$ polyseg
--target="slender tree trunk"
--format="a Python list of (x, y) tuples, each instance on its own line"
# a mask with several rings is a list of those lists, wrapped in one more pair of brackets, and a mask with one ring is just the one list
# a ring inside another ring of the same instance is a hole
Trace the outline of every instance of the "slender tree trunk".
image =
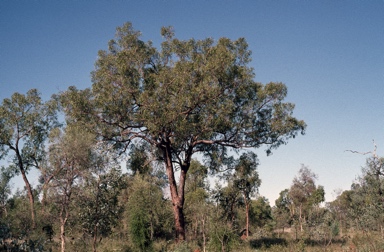
[(248, 239), (249, 235), (249, 204), (247, 201), (246, 206), (246, 236)]
[(24, 169), (22, 163), (21, 165), (19, 160), (19, 168), (21, 172), (23, 180), (24, 180), (28, 195), (30, 207), (31, 216), (32, 224), (32, 228), (34, 229), (36, 225), (35, 224), (35, 217), (34, 200), (34, 196), (32, 190), (32, 188), (28, 180)]
[(247, 199), (245, 194), (243, 195), (244, 197), (244, 199), (246, 211), (246, 238), (250, 237), (249, 236), (249, 203), (248, 199)]
[[(97, 216), (97, 219), (99, 219), (98, 216), (99, 209), (99, 205), (100, 187), (100, 183), (101, 183), (100, 179), (100, 175), (98, 176), (97, 185), (96, 203), (95, 215)], [(98, 226), (96, 223), (94, 226), (93, 243), (93, 252), (96, 252), (97, 239), (98, 233)]]
[(69, 204), (71, 196), (71, 190), (67, 188), (71, 188), (73, 182), (72, 180), (65, 186), (64, 191), (64, 195), (62, 195), (62, 199), (60, 213), (60, 225), (61, 223), (60, 230), (61, 248), (61, 252), (65, 252), (65, 244), (66, 246), (65, 237), (65, 226), (68, 219), (70, 215), (69, 210)]
[(60, 222), (61, 223), (60, 227), (60, 231), (61, 247), (61, 252), (65, 252), (65, 227), (66, 219), (60, 218), (61, 219)]

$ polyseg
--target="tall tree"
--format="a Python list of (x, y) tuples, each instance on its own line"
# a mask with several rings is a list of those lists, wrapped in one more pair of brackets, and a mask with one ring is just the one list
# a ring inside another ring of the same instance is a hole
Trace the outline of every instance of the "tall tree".
[[(62, 95), (67, 115), (77, 121), (81, 121), (90, 129), (94, 130), (103, 139), (112, 143), (122, 152), (126, 151), (129, 144), (139, 139), (148, 143), (158, 154), (164, 165), (168, 177), (173, 208), (176, 234), (177, 240), (185, 240), (184, 206), (186, 177), (194, 153), (202, 153), (210, 164), (221, 165), (226, 156), (228, 149), (238, 149), (248, 147), (259, 147), (264, 144), (269, 145), (268, 151), (277, 147), (304, 130), (306, 123), (291, 116), (295, 105), (283, 102), (287, 92), (286, 86), (281, 83), (269, 83), (265, 85), (254, 81), (253, 69), (247, 65), (251, 62), (248, 46), (244, 38), (233, 41), (227, 38), (221, 38), (216, 42), (212, 39), (194, 40), (180, 40), (175, 37), (171, 28), (162, 28), (161, 33), (165, 39), (159, 52), (150, 42), (145, 42), (140, 39), (140, 32), (134, 30), (130, 22), (117, 29), (116, 39), (110, 41), (108, 51), (99, 51), (96, 69), (92, 74), (93, 87), (79, 92), (74, 86)], [(176, 169), (180, 171), (178, 181), (175, 176)]]
[(14, 93), (11, 98), (4, 99), (0, 107), (0, 159), (7, 156), (11, 157), (11, 162), (17, 172), (21, 173), (24, 182), (28, 193), (32, 223), (33, 228), (35, 225), (35, 215), (34, 204), (35, 200), (31, 185), (27, 177), (27, 174), (31, 167), (39, 167), (39, 163), (44, 155), (44, 144), (50, 130), (56, 123), (56, 115), (53, 103), (50, 102), (44, 103), (36, 89), (30, 89), (26, 95), (18, 93)]

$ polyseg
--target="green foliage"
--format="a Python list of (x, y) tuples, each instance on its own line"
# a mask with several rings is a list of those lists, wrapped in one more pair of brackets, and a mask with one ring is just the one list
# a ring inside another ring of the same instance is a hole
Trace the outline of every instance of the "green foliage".
[(242, 198), (237, 189), (230, 184), (227, 185), (227, 186), (223, 188), (216, 184), (216, 188), (212, 191), (214, 201), (218, 202), (218, 207), (221, 211), (218, 212), (223, 220), (230, 221), (232, 225), (237, 226), (238, 220), (238, 210), (237, 212), (238, 207), (242, 206)]
[(6, 218), (5, 217), (6, 222), (10, 228), (12, 233), (14, 237), (27, 237), (32, 229), (32, 224), (31, 219), (29, 216), (29, 210), (28, 201), (26, 195), (20, 193), (16, 193), (8, 202), (9, 208), (9, 212)]
[(123, 209), (118, 200), (120, 193), (126, 186), (125, 180), (119, 169), (112, 168), (100, 174), (93, 174), (94, 176), (87, 177), (87, 182), (82, 191), (78, 197), (76, 202), (79, 207), (77, 221), (81, 222), (81, 227), (83, 231), (91, 235), (94, 239), (94, 247), (96, 247), (96, 242), (99, 237), (106, 237), (112, 232), (112, 228), (117, 225), (117, 223), (121, 215)]
[(252, 224), (257, 227), (263, 227), (269, 223), (272, 219), (272, 210), (269, 203), (267, 198), (263, 197), (258, 197), (258, 199), (256, 200), (252, 200), (251, 202), (250, 215), (250, 219)]
[(261, 180), (256, 169), (258, 164), (257, 157), (253, 152), (249, 152), (241, 155), (234, 165), (235, 169), (232, 180), (233, 180), (233, 186), (239, 190), (243, 196), (245, 201), (249, 201), (251, 197), (255, 197), (261, 182)]
[(168, 237), (166, 227), (167, 229), (167, 221), (170, 217), (170, 213), (168, 210), (170, 207), (165, 200), (163, 200), (161, 188), (159, 188), (156, 184), (152, 182), (149, 177), (137, 175), (132, 179), (129, 189), (128, 187), (128, 196), (127, 209), (126, 213), (128, 222), (127, 224), (130, 237), (136, 249), (143, 251), (149, 251), (155, 238), (160, 238), (163, 236)]
[(135, 247), (140, 251), (147, 251), (149, 250), (151, 245), (150, 234), (150, 221), (147, 216), (146, 213), (144, 213), (138, 210), (133, 210), (130, 214), (130, 226), (129, 230), (131, 235), (131, 239)]
[(206, 238), (208, 231), (208, 225), (209, 215), (211, 210), (211, 206), (209, 202), (209, 184), (207, 180), (208, 172), (208, 168), (196, 160), (192, 160), (188, 175), (187, 175), (185, 203), (185, 214), (187, 225), (187, 229), (190, 239), (203, 246), (206, 242)]
[(289, 197), (289, 189), (285, 189), (279, 193), (279, 198), (275, 200), (275, 206), (272, 210), (272, 214), (274, 222), (275, 222), (275, 227), (278, 229), (284, 230), (286, 228), (290, 226), (292, 220), (291, 217), (290, 209), (291, 205), (291, 200)]
[(149, 149), (148, 145), (144, 143), (145, 144), (137, 145), (132, 145), (131, 148), (129, 159), (127, 163), (127, 169), (132, 172), (133, 175), (137, 174), (136, 173), (149, 175), (152, 172), (151, 159), (149, 155)]
[(14, 151), (15, 163), (17, 165), (24, 164), (23, 167), (26, 170), (35, 164), (34, 159), (40, 160), (41, 156), (44, 151), (44, 141), (50, 130), (55, 125), (56, 119), (55, 108), (53, 103), (43, 103), (37, 90), (35, 89), (30, 89), (25, 96), (15, 92), (10, 99), (8, 98), (4, 99), (0, 107), (0, 158), (1, 158), (8, 154), (9, 149), (10, 150)]
[(9, 98), (4, 99), (0, 106), (0, 160), (8, 156), (11, 160), (9, 167), (17, 173), (21, 173), (24, 182), (28, 193), (32, 225), (35, 226), (35, 215), (34, 204), (35, 200), (34, 193), (26, 174), (31, 167), (40, 168), (40, 164), (45, 156), (45, 150), (44, 145), (50, 130), (57, 125), (56, 114), (56, 108), (55, 103), (51, 102), (43, 103), (39, 94), (36, 89), (30, 89), (26, 95), (15, 93)]
[(235, 230), (229, 225), (228, 224), (218, 220), (217, 221), (213, 220), (210, 227), (210, 238), (208, 246), (210, 250), (215, 251), (219, 251), (228, 252), (230, 251), (239, 244), (239, 237)]

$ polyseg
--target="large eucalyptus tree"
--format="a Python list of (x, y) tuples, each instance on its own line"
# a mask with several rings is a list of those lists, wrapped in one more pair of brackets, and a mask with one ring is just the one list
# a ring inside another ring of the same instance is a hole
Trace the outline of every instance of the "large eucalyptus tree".
[[(257, 148), (263, 145), (268, 145), (268, 151), (286, 143), (288, 139), (304, 132), (305, 123), (291, 116), (295, 105), (283, 102), (288, 91), (283, 83), (269, 83), (265, 85), (254, 81), (253, 69), (248, 66), (251, 60), (248, 46), (244, 38), (233, 41), (227, 38), (221, 38), (216, 42), (210, 38), (199, 40), (180, 40), (175, 37), (171, 28), (162, 28), (161, 32), (164, 40), (159, 51), (151, 42), (145, 42), (140, 39), (140, 32), (133, 29), (129, 22), (117, 29), (116, 39), (110, 41), (108, 51), (99, 51), (96, 68), (92, 74), (93, 88), (80, 91), (72, 87), (62, 95), (64, 107), (68, 116), (97, 132), (101, 139), (111, 142), (121, 152), (128, 150), (129, 144), (135, 141), (145, 141), (156, 150), (164, 164), (168, 178), (173, 206), (176, 235), (178, 240), (185, 240), (185, 226), (183, 210), (184, 204), (184, 189), (186, 177), (194, 153), (203, 153), (210, 168), (216, 168), (222, 164), (228, 150), (250, 147)], [(179, 180), (174, 176), (178, 169)]]

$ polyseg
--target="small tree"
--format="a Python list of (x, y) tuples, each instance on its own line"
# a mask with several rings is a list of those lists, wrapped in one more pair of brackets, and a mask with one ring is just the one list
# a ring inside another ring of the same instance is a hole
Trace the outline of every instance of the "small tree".
[(321, 186), (316, 187), (315, 180), (317, 179), (317, 175), (311, 171), (308, 167), (302, 165), (298, 176), (294, 178), (293, 183), (289, 191), (289, 196), (292, 202), (291, 213), (292, 216), (297, 216), (297, 219), (300, 226), (300, 231), (303, 231), (303, 226), (306, 222), (308, 212), (312, 207), (317, 205), (324, 201), (324, 188)]
[(351, 220), (350, 216), (350, 212), (352, 204), (352, 200), (351, 196), (353, 192), (353, 191), (349, 190), (345, 190), (338, 195), (335, 200), (329, 203), (327, 207), (332, 214), (333, 214), (335, 219), (339, 224), (339, 231), (341, 236), (343, 236), (344, 232), (344, 230), (346, 230), (348, 226), (347, 224), (349, 220)]
[(358, 228), (365, 230), (381, 230), (383, 238), (384, 236), (384, 217), (382, 213), (384, 212), (384, 158), (374, 155), (367, 159), (366, 165), (363, 169), (363, 173), (358, 180), (352, 189), (353, 193), (351, 195), (352, 202), (351, 203), (351, 212), (353, 215), (355, 220), (358, 224)]
[[(101, 171), (90, 175), (92, 176), (87, 176), (85, 184), (76, 202), (79, 207), (78, 220), (80, 221), (83, 232), (84, 231), (92, 236), (92, 243), (93, 251), (96, 252), (97, 244), (103, 237), (105, 237), (111, 233), (112, 229), (117, 223), (118, 219), (121, 217), (122, 207), (119, 203), (118, 198), (122, 189), (126, 187), (125, 179), (122, 175), (120, 169), (113, 168), (108, 171)], [(102, 170), (106, 170), (104, 166)]]
[(209, 199), (209, 185), (207, 181), (208, 173), (208, 168), (196, 160), (192, 160), (189, 172), (187, 176), (186, 189), (186, 202), (185, 213), (189, 231), (191, 232), (190, 236), (190, 240), (201, 242), (203, 250), (204, 252), (206, 248), (208, 230), (208, 224), (210, 209), (211, 211), (208, 199)]
[(257, 158), (255, 154), (251, 152), (245, 153), (247, 154), (242, 154), (235, 164), (235, 171), (233, 175), (233, 185), (242, 195), (245, 207), (246, 220), (245, 233), (246, 237), (250, 236), (249, 235), (250, 209), (251, 197), (255, 197), (259, 187), (261, 183), (259, 176), (256, 169), (258, 164)]
[(285, 189), (279, 193), (279, 198), (275, 200), (275, 206), (273, 209), (272, 214), (273, 212), (273, 217), (276, 223), (276, 227), (280, 229), (281, 228), (283, 232), (286, 227), (289, 227), (292, 221), (292, 217), (290, 213), (291, 212), (290, 207), (291, 209), (292, 204), (291, 200), (289, 196), (289, 189)]
[(261, 196), (256, 199), (251, 201), (250, 214), (250, 219), (253, 224), (258, 227), (263, 227), (267, 225), (272, 219), (272, 210), (270, 205), (268, 199), (262, 196)]
[(95, 157), (92, 150), (94, 143), (94, 136), (76, 125), (68, 125), (64, 130), (56, 129), (51, 136), (51, 144), (49, 148), (49, 164), (52, 168), (52, 171), (55, 175), (51, 182), (51, 194), (52, 200), (57, 206), (59, 212), (60, 228), (61, 250), (63, 252), (65, 251), (66, 243), (66, 238), (65, 231), (66, 225), (70, 217), (73, 203), (74, 192), (83, 178), (88, 174), (95, 163)]
[(162, 214), (163, 209), (169, 207), (163, 199), (161, 188), (144, 176), (139, 175), (135, 175), (128, 190), (129, 190), (129, 196), (127, 204), (128, 226), (130, 236), (134, 246), (140, 251), (146, 251), (150, 250), (155, 235), (159, 235), (163, 230), (162, 225), (165, 225)]

